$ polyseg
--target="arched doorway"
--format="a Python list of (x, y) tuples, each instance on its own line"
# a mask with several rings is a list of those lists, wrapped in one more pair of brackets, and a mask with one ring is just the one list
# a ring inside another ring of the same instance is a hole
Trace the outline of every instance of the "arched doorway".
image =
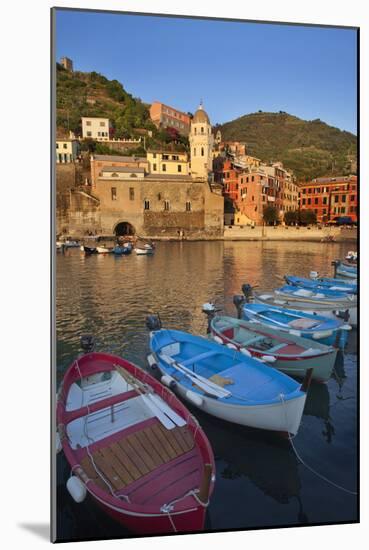
[(131, 236), (135, 235), (135, 229), (133, 225), (128, 222), (120, 222), (115, 226), (114, 231), (116, 236), (126, 236), (130, 235)]

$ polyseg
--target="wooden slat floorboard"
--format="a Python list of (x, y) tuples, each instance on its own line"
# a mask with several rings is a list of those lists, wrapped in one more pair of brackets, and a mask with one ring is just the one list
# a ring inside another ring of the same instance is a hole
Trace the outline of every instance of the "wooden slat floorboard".
[(147, 436), (147, 431), (143, 432), (139, 432), (135, 434), (141, 445), (143, 449), (143, 457), (148, 466), (150, 471), (151, 471), (161, 465), (163, 461), (158, 453), (151, 443)]
[[(193, 449), (194, 445), (194, 439), (187, 426), (174, 428), (167, 431), (159, 422), (127, 436), (122, 435), (121, 439), (93, 452), (92, 456), (97, 467), (115, 491), (120, 490), (155, 470), (162, 465), (171, 461)], [(108, 490), (107, 485), (98, 475), (88, 455), (81, 460), (81, 465), (86, 474), (102, 489)]]

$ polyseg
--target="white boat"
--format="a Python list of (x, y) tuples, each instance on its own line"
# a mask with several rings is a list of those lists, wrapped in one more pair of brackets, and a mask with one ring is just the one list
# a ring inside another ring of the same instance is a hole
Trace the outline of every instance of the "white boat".
[(136, 254), (139, 255), (146, 255), (153, 254), (154, 252), (154, 247), (151, 245), (147, 243), (145, 245), (139, 246), (136, 245), (135, 250)]
[(102, 254), (106, 254), (111, 253), (113, 249), (108, 247), (104, 245), (100, 246), (97, 246), (96, 249), (97, 253)]

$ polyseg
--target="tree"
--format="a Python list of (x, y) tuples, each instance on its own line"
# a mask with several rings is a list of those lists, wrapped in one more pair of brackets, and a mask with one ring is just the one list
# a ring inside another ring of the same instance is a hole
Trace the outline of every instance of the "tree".
[(315, 224), (317, 221), (317, 217), (314, 211), (309, 209), (307, 210), (301, 210), (299, 213), (299, 220), (301, 224), (306, 225), (311, 224)]
[(85, 138), (81, 143), (81, 150), (83, 151), (87, 151), (90, 153), (91, 153), (95, 152), (96, 146), (96, 141), (90, 138)]
[(284, 222), (288, 225), (292, 225), (298, 222), (298, 212), (294, 211), (286, 211), (284, 215)]
[(269, 225), (273, 224), (278, 221), (278, 212), (275, 206), (265, 206), (263, 210), (263, 218), (265, 223)]

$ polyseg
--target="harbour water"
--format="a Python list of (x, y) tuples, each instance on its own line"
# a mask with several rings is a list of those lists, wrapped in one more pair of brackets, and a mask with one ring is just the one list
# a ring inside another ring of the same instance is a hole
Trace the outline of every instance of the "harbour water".
[[(57, 255), (56, 295), (57, 369), (58, 384), (69, 364), (80, 352), (79, 339), (81, 334), (90, 333), (96, 337), (96, 349), (118, 354), (145, 368), (148, 349), (148, 332), (145, 326), (145, 315), (159, 312), (163, 326), (205, 335), (207, 322), (200, 308), (204, 302), (213, 301), (229, 315), (236, 316), (231, 297), (240, 293), (241, 284), (248, 282), (266, 290), (280, 286), (285, 273), (307, 276), (312, 269), (323, 275), (332, 276), (331, 260), (345, 256), (352, 244), (293, 242), (217, 242), (159, 242), (154, 256), (85, 255), (78, 249), (70, 249)], [(309, 392), (301, 426), (293, 444), (299, 456), (312, 469), (346, 490), (338, 488), (320, 477), (299, 461), (289, 441), (272, 434), (233, 425), (191, 409), (207, 434), (214, 451), (217, 477), (215, 489), (208, 511), (206, 530), (242, 529), (357, 521), (357, 503), (357, 464), (357, 333), (352, 330), (345, 354), (338, 354), (334, 375), (327, 384), (313, 384)], [(89, 498), (81, 504), (74, 503), (64, 487), (71, 471), (61, 452), (57, 461), (57, 527), (59, 540), (71, 540), (129, 536), (125, 529), (111, 521)]]

